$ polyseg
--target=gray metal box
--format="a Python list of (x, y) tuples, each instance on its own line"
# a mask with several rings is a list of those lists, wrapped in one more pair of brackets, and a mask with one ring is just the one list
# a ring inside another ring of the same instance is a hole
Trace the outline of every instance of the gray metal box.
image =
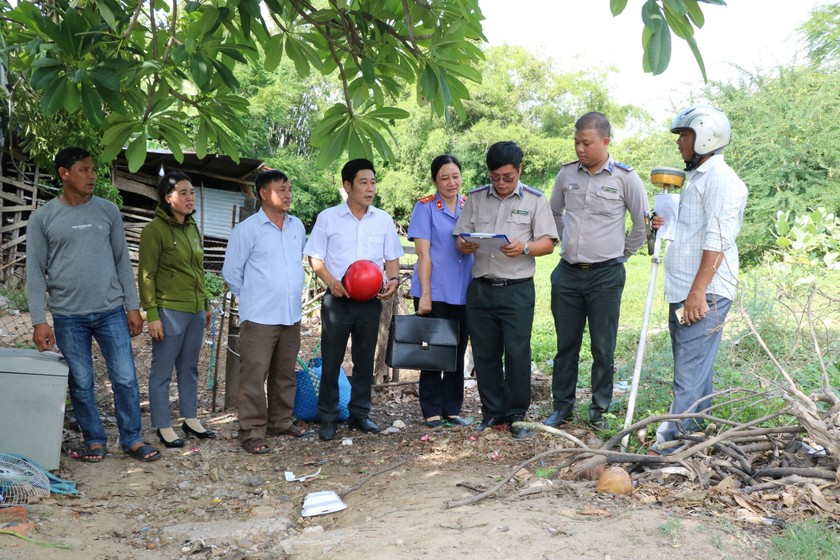
[(18, 454), (33, 460), (48, 471), (59, 468), (68, 377), (68, 366), (58, 354), (50, 352), (40, 353), (36, 350), (0, 348), (0, 452)]

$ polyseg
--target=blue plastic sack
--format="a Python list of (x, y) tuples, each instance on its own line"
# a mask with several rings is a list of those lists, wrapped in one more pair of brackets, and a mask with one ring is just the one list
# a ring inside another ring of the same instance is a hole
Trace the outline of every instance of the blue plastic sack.
[[(322, 366), (322, 359), (318, 357), (309, 360), (308, 364), (303, 363), (299, 358), (298, 362), (302, 369), (296, 371), (297, 388), (294, 403), (294, 409), (297, 419), (309, 422), (319, 421), (318, 406), (318, 397), (320, 386)], [(351, 385), (342, 366), (338, 376), (339, 394), (338, 421), (347, 421), (349, 417), (349, 411), (348, 407), (351, 394)]]

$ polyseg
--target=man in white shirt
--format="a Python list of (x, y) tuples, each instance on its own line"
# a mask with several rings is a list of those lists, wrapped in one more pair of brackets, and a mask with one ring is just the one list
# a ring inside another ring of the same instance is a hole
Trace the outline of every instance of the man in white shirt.
[[(664, 261), (666, 298), (669, 304), (669, 324), (674, 360), (674, 399), (670, 413), (701, 412), (710, 409), (713, 390), (713, 366), (721, 338), (724, 322), (736, 292), (739, 266), (736, 238), (741, 228), (748, 191), (746, 185), (725, 162), (722, 151), (730, 142), (730, 124), (724, 113), (717, 108), (701, 105), (682, 110), (674, 121), (670, 132), (678, 134), (677, 145), (686, 165), (687, 185), (681, 195), (674, 238), (668, 246)], [(675, 439), (678, 433), (695, 431), (703, 424), (691, 418), (678, 422), (664, 422), (657, 431), (657, 445)], [(654, 217), (653, 227), (657, 228), (664, 224), (662, 217)], [(682, 320), (677, 315), (681, 308)]]
[[(318, 216), (304, 250), (314, 273), (325, 283), (328, 289), (321, 306), (322, 340), (322, 374), (318, 405), (320, 422), (319, 437), (326, 441), (336, 439), (339, 396), (338, 379), (348, 340), (352, 335), (352, 360), (353, 364), (349, 427), (367, 433), (379, 433), (380, 427), (369, 418), (374, 359), (382, 301), (393, 296), (397, 289), (399, 280), (399, 259), (404, 253), (391, 216), (371, 205), (377, 189), (373, 163), (363, 158), (347, 162), (342, 170), (343, 187), (347, 193), (347, 202), (322, 211)], [(369, 260), (385, 268), (387, 281), (379, 294), (367, 301), (357, 301), (351, 298), (341, 281), (350, 265), (359, 260)]]

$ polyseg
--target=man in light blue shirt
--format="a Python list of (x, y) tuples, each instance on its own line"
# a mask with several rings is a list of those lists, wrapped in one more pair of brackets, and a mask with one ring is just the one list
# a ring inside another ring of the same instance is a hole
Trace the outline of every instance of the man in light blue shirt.
[(287, 435), (298, 438), (309, 436), (311, 432), (292, 423), (296, 387), (295, 366), (300, 344), (301, 300), (304, 283), (302, 253), (306, 238), (304, 226), (300, 220), (288, 213), (292, 198), (292, 187), (286, 175), (276, 169), (260, 173), (255, 182), (262, 205), (259, 211), (239, 224), (233, 231), (228, 246), (222, 273), (233, 294), (239, 298), (240, 333), (240, 374), (238, 399), (240, 443), (247, 452), (258, 454), (271, 452), (264, 439), (268, 435)]
[[(396, 292), (399, 280), (399, 259), (404, 253), (391, 216), (371, 205), (377, 189), (373, 163), (363, 158), (349, 161), (342, 169), (343, 186), (347, 194), (347, 202), (322, 211), (318, 216), (304, 251), (314, 272), (328, 287), (321, 308), (322, 336), (322, 372), (318, 408), (321, 424), (319, 435), (322, 440), (335, 440), (339, 398), (338, 379), (348, 340), (352, 334), (352, 356), (353, 368), (351, 397), (349, 405), (350, 428), (377, 434), (381, 428), (369, 418), (374, 359), (381, 309), (381, 300), (390, 298)], [(357, 260), (368, 260), (385, 267), (387, 282), (379, 294), (367, 302), (351, 299), (341, 281), (350, 265)]]

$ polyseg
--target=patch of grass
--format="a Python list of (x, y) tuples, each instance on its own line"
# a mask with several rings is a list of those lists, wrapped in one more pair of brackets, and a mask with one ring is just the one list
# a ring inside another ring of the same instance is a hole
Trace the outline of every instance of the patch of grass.
[(553, 467), (538, 467), (534, 473), (534, 477), (540, 479), (548, 479), (554, 476), (557, 472), (557, 468)]
[(659, 526), (659, 532), (668, 538), (672, 547), (678, 546), (684, 530), (682, 519), (674, 518)]
[(840, 534), (837, 527), (824, 521), (814, 520), (808, 520), (801, 522), (791, 523), (781, 534), (771, 537), (771, 545), (768, 556), (770, 560), (840, 560)]
[(8, 300), (8, 304), (4, 305), (0, 305), (0, 310), (17, 310), (23, 312), (28, 312), (28, 304), (25, 288), (9, 288), (0, 286), (0, 296)]

